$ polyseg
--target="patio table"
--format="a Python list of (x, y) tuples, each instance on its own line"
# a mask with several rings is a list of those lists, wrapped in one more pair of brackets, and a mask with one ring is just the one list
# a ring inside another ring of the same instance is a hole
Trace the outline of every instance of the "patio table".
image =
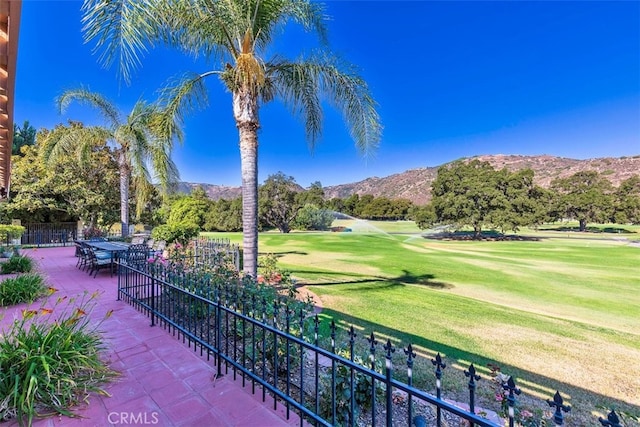
[(115, 268), (115, 262), (119, 257), (121, 252), (125, 252), (128, 248), (130, 244), (123, 242), (94, 241), (82, 241), (87, 245), (93, 248), (103, 251), (109, 252), (111, 257), (111, 273), (112, 275)]

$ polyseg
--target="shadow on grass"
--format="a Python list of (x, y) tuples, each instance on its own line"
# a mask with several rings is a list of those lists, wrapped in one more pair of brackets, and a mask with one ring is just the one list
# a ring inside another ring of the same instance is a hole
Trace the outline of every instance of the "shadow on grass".
[[(373, 331), (378, 342), (376, 349), (376, 359), (384, 360), (383, 344), (389, 339), (395, 348), (393, 361), (396, 371), (396, 378), (406, 383), (407, 375), (406, 350), (409, 343), (418, 354), (413, 370), (414, 385), (423, 390), (435, 394), (435, 378), (431, 361), (438, 352), (443, 356), (448, 367), (444, 370), (443, 383), (443, 397), (461, 402), (468, 402), (467, 380), (462, 372), (468, 368), (470, 363), (474, 364), (481, 376), (476, 395), (476, 403), (485, 408), (496, 410), (495, 394), (489, 366), (499, 366), (502, 373), (512, 376), (525, 395), (547, 408), (546, 399), (552, 399), (557, 389), (574, 410), (564, 419), (568, 426), (598, 425), (597, 417), (589, 412), (595, 409), (603, 414), (613, 407), (617, 411), (640, 416), (640, 406), (604, 395), (546, 376), (542, 373), (534, 372), (491, 359), (474, 352), (462, 350), (440, 342), (427, 339), (428, 331), (422, 336), (407, 333), (324, 307), (319, 316), (321, 320), (320, 334), (325, 338), (329, 336), (329, 323), (334, 320), (338, 329), (338, 348), (348, 348), (348, 331), (352, 325), (357, 332), (356, 347), (358, 354), (366, 359), (370, 351), (370, 344), (367, 339)], [(389, 284), (388, 288), (403, 285)], [(628, 426), (635, 426), (631, 420)]]
[(559, 226), (557, 227), (549, 228), (545, 228), (544, 231), (572, 232), (591, 233), (598, 233), (621, 234), (637, 234), (633, 231), (625, 228), (619, 227), (606, 227), (602, 228), (593, 226), (588, 226), (584, 231), (580, 231), (579, 226)]
[(288, 254), (293, 255), (309, 255), (309, 253), (304, 251), (282, 251), (284, 252), (279, 252), (275, 253), (271, 252), (259, 252), (258, 255), (261, 256), (271, 255), (275, 255), (276, 258), (281, 258)]
[[(351, 284), (372, 283), (369, 287), (366, 286), (360, 287), (356, 290), (375, 289), (381, 289), (380, 285), (373, 285), (373, 283), (384, 283), (386, 287), (393, 287), (404, 286), (408, 284), (424, 286), (434, 289), (451, 289), (456, 287), (452, 284), (435, 281), (435, 276), (431, 274), (426, 274), (416, 275), (411, 273), (407, 270), (402, 269), (403, 274), (395, 277), (379, 276), (362, 276), (350, 280), (322, 281), (324, 282), (313, 283), (310, 281), (301, 281), (297, 283), (296, 288), (307, 286), (323, 286)], [(324, 276), (336, 275), (344, 278), (345, 274), (336, 272), (326, 272), (324, 271), (319, 273)], [(308, 271), (295, 269), (295, 273), (310, 274), (318, 274), (316, 271)]]
[(496, 232), (482, 232), (479, 237), (472, 232), (459, 231), (455, 232), (446, 232), (430, 234), (423, 234), (424, 239), (439, 240), (476, 241), (539, 241), (545, 238), (544, 237), (540, 237), (520, 235), (514, 235), (510, 234), (508, 235)]

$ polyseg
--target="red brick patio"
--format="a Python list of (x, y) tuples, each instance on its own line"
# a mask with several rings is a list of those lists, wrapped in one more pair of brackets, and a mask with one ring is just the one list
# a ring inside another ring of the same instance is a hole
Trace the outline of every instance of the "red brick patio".
[[(110, 309), (114, 314), (103, 322), (102, 328), (108, 349), (105, 356), (112, 368), (122, 375), (104, 388), (112, 395), (107, 397), (92, 394), (88, 405), (75, 411), (81, 418), (55, 417), (35, 420), (34, 426), (97, 426), (140, 425), (175, 426), (243, 426), (260, 427), (298, 425), (300, 420), (294, 414), (287, 422), (283, 406), (273, 411), (273, 400), (268, 398), (266, 404), (260, 401), (261, 392), (252, 395), (250, 381), (244, 389), (240, 381), (234, 381), (231, 375), (220, 378), (215, 377), (216, 369), (212, 362), (196, 353), (161, 327), (150, 327), (150, 319), (123, 301), (117, 301), (117, 277), (111, 277), (107, 270), (100, 271), (95, 279), (75, 267), (74, 247), (23, 250), (23, 253), (33, 258), (38, 264), (38, 269), (47, 279), (48, 284), (58, 289), (57, 296), (75, 296), (86, 291), (103, 291), (91, 316), (101, 320)], [(4, 328), (26, 305), (0, 308), (0, 328)], [(0, 425), (8, 427), (17, 426), (16, 421)]]

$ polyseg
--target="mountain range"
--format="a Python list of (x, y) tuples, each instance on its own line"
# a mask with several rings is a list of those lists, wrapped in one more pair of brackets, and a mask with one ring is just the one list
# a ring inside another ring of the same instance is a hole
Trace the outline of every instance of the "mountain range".
[[(570, 176), (580, 171), (594, 170), (604, 175), (614, 186), (618, 186), (621, 182), (635, 174), (640, 174), (640, 156), (613, 158), (609, 157), (581, 160), (545, 155), (534, 156), (514, 155), (482, 155), (464, 159), (469, 160), (476, 159), (490, 163), (496, 170), (506, 168), (511, 171), (529, 168), (533, 170), (535, 174), (534, 180), (539, 185), (547, 188), (554, 179)], [(363, 195), (370, 194), (377, 197), (398, 198), (405, 198), (419, 205), (425, 204), (430, 200), (431, 184), (436, 177), (439, 166), (408, 170), (404, 172), (384, 177), (373, 177), (357, 182), (324, 187), (326, 199), (330, 199), (335, 197), (346, 198), (353, 194)], [(212, 200), (237, 198), (241, 195), (241, 187), (226, 186), (198, 183), (180, 182), (177, 190), (188, 194), (194, 187), (201, 186)]]

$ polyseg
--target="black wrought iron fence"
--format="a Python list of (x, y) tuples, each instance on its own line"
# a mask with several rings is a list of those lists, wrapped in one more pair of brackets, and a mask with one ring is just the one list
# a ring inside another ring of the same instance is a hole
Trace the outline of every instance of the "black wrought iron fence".
[[(263, 401), (272, 400), (275, 409), (279, 402), (285, 406), (287, 419), (294, 413), (299, 417), (300, 425), (338, 425), (405, 426), (448, 425), (445, 419), (469, 426), (498, 427), (505, 424), (482, 417), (475, 406), (477, 373), (472, 363), (465, 372), (468, 382), (469, 399), (466, 410), (444, 399), (441, 388), (444, 364), (439, 354), (432, 360), (437, 390), (434, 395), (413, 386), (413, 363), (417, 355), (410, 344), (403, 348), (394, 346), (390, 340), (381, 343), (373, 333), (368, 336), (369, 352), (367, 361), (357, 358), (354, 349), (356, 334), (352, 326), (348, 332), (348, 343), (346, 351), (336, 348), (336, 324), (330, 322), (330, 348), (322, 348), (319, 337), (320, 323), (318, 316), (307, 317), (307, 311), (293, 309), (290, 305), (257, 297), (236, 284), (210, 283), (208, 276), (165, 268), (160, 264), (149, 264), (140, 269), (120, 264), (118, 279), (118, 298), (127, 301), (149, 316), (151, 326), (160, 325), (176, 333), (196, 351), (213, 359), (219, 376), (231, 372), (235, 380), (240, 375), (243, 387), (250, 385), (252, 394), (261, 393)], [(503, 385), (508, 406), (508, 426), (515, 426), (516, 395), (521, 393), (511, 376)], [(569, 409), (559, 392), (546, 402), (554, 410), (553, 421), (557, 427), (564, 424), (564, 415)], [(620, 427), (618, 416), (612, 410), (606, 419), (598, 419), (603, 426)], [(397, 352), (405, 355), (402, 366), (394, 366), (392, 355)], [(403, 402), (404, 411), (397, 411), (398, 402)]]
[(31, 223), (23, 224), (25, 231), (22, 235), (21, 240), (21, 245), (34, 245), (39, 247), (44, 246), (62, 246), (73, 245), (73, 241), (77, 238), (77, 222), (69, 222), (67, 223)]
[(198, 260), (198, 263), (205, 266), (210, 266), (218, 264), (221, 258), (228, 260), (233, 264), (238, 272), (241, 268), (241, 251), (238, 244), (233, 244), (227, 239), (210, 238), (201, 236), (196, 239), (193, 239), (194, 247), (194, 253)]

